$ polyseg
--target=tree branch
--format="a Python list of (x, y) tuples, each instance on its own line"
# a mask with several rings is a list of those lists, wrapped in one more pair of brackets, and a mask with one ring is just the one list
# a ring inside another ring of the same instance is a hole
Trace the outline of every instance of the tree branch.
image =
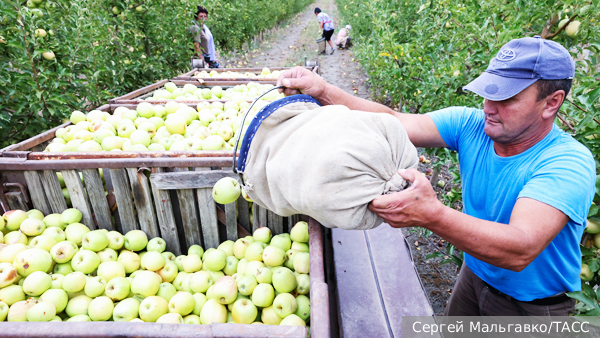
[(579, 16), (578, 14), (572, 17), (561, 27), (554, 33), (550, 35), (547, 37), (545, 38), (550, 40), (552, 39), (556, 36), (568, 26), (573, 20)]
[(560, 112), (556, 114), (558, 115), (557, 116), (561, 121), (564, 124), (573, 132), (577, 132), (576, 131), (572, 126), (566, 119), (567, 118), (563, 118)]

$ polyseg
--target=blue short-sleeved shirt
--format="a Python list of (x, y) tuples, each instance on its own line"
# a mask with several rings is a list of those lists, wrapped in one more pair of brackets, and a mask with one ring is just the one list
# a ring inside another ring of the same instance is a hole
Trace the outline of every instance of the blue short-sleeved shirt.
[(590, 151), (555, 125), (549, 134), (532, 147), (520, 154), (502, 158), (495, 153), (492, 140), (484, 133), (484, 114), (482, 110), (462, 107), (452, 107), (428, 114), (433, 120), (443, 139), (450, 149), (458, 151), (463, 192), (463, 212), (477, 218), (500, 223), (508, 224), (514, 206), (518, 198), (525, 197), (545, 203), (561, 211), (571, 219), (548, 246), (520, 273), (493, 266), (465, 253), (465, 263), (481, 279), (500, 291), (522, 301), (544, 298), (561, 293), (580, 290), (581, 254), (579, 244), (585, 227), (587, 215), (595, 193), (595, 162)]

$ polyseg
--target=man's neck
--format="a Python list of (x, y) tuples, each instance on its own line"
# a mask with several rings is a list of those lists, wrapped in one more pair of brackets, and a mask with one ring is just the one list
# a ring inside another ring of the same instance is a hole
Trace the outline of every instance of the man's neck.
[(528, 150), (547, 136), (553, 128), (553, 124), (550, 124), (542, 128), (540, 128), (539, 132), (533, 134), (529, 137), (517, 141), (513, 143), (501, 144), (503, 143), (494, 142), (494, 149), (497, 155), (501, 157), (508, 157), (517, 155), (522, 153)]

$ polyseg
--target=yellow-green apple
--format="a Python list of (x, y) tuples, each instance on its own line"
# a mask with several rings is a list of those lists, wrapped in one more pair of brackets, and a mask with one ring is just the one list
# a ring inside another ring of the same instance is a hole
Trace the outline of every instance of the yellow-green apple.
[(13, 244), (10, 244), (6, 246), (2, 249), (0, 251), (0, 263), (10, 263), (12, 264), (16, 256), (21, 252), (27, 249), (27, 248), (26, 244), (22, 243), (17, 243)]
[(169, 301), (169, 312), (173, 313), (177, 313), (183, 316), (192, 313), (195, 305), (195, 300), (192, 294), (184, 291), (180, 291), (173, 295)]
[(156, 272), (160, 275), (163, 282), (171, 282), (174, 280), (178, 273), (178, 271), (177, 267), (173, 261), (166, 260), (165, 266)]
[(248, 299), (239, 299), (233, 304), (231, 312), (234, 323), (249, 324), (253, 323), (257, 316), (258, 311), (255, 305)]
[(186, 256), (184, 255), (180, 255), (179, 257), (178, 255), (174, 261), (177, 267), (180, 272), (184, 271), (182, 263)]
[(20, 252), (16, 255), (14, 259), (13, 266), (17, 269), (17, 273), (22, 277), (27, 277), (32, 273), (36, 271), (47, 272), (51, 268), (52, 264), (52, 258), (50, 254), (46, 251), (42, 249), (35, 248), (31, 248)]
[(144, 249), (148, 243), (148, 239), (146, 234), (140, 230), (131, 230), (125, 234), (124, 239), (124, 245), (127, 250), (140, 251)]
[(61, 215), (60, 219), (61, 223), (65, 226), (75, 223), (80, 222), (83, 216), (81, 212), (78, 210), (74, 208), (69, 208), (62, 212)]
[(148, 271), (140, 271), (134, 278), (131, 284), (131, 290), (136, 296), (141, 297), (146, 297), (153, 296), (157, 293), (162, 280), (160, 276), (154, 272)]
[(145, 322), (156, 322), (158, 318), (165, 314), (169, 313), (168, 302), (164, 299), (160, 297), (156, 296), (147, 296), (141, 303), (139, 309), (139, 315), (141, 319)]
[(264, 324), (273, 325), (279, 325), (282, 319), (276, 314), (274, 310), (273, 305), (272, 305), (262, 309), (261, 315), (261, 319)]
[(139, 104), (138, 105), (136, 109), (136, 110), (139, 116), (148, 118), (154, 116), (153, 105), (147, 102), (143, 102)]
[(92, 110), (86, 115), (88, 123), (96, 119), (100, 119), (105, 120), (107, 116), (102, 111), (98, 110)]
[(293, 262), (294, 270), (299, 273), (303, 273), (306, 274), (310, 272), (310, 254), (305, 252), (298, 252), (295, 256), (293, 260)]
[(51, 228), (47, 228), (43, 231), (42, 236), (47, 236), (52, 238), (58, 243), (65, 240), (66, 236), (64, 232), (61, 228), (57, 227), (49, 227)]
[[(184, 281), (190, 275), (184, 271), (180, 271), (175, 278), (172, 283), (174, 287), (175, 287), (177, 291), (181, 291), (183, 289), (182, 285)], [(189, 280), (188, 282), (188, 288), (189, 286)]]
[(294, 249), (291, 249), (286, 252), (287, 258), (285, 262), (284, 261), (284, 266), (290, 269), (294, 269), (293, 262), (297, 253), (299, 253), (299, 251)]
[(43, 220), (44, 218), (44, 216), (42, 212), (36, 209), (32, 209), (28, 211), (27, 212), (28, 218), (37, 218), (35, 219)]
[(79, 271), (85, 274), (91, 273), (98, 268), (100, 263), (100, 259), (96, 253), (92, 251), (83, 249), (77, 252), (73, 257), (71, 261), (71, 265), (75, 271)]
[(157, 271), (163, 268), (166, 262), (166, 258), (157, 251), (147, 251), (141, 259), (141, 267), (146, 270), (153, 271)]
[(200, 317), (202, 324), (207, 325), (213, 323), (226, 323), (227, 319), (227, 310), (225, 306), (213, 299), (209, 299), (203, 306), (200, 313)]
[(245, 271), (245, 268), (248, 262), (246, 259), (247, 258), (243, 258), (239, 260), (237, 267), (237, 274), (239, 274), (243, 275)]
[(272, 234), (270, 229), (266, 227), (261, 227), (259, 228), (254, 231), (252, 238), (253, 237), (255, 241), (264, 243), (268, 244), (272, 238)]
[(14, 244), (18, 243), (27, 244), (28, 240), (27, 236), (20, 231), (11, 231), (4, 235), (4, 242), (10, 244)]
[(227, 256), (232, 256), (233, 254), (233, 247), (235, 243), (231, 240), (227, 240), (223, 242), (216, 248), (226, 252)]
[(235, 241), (233, 248), (233, 253), (236, 258), (240, 259), (245, 258), (245, 252), (246, 248), (250, 245), (250, 242), (243, 238), (241, 238)]
[(39, 302), (36, 304), (27, 311), (27, 321), (32, 322), (47, 322), (51, 320), (55, 317), (56, 313), (56, 309), (53, 303), (49, 302)]
[(70, 223), (65, 229), (65, 231), (66, 239), (75, 243), (76, 245), (81, 246), (83, 238), (86, 234), (90, 232), (89, 228), (83, 224), (79, 223)]
[(271, 269), (266, 267), (263, 267), (258, 269), (255, 275), (256, 279), (258, 283), (272, 283), (272, 274), (273, 274)]
[[(70, 262), (66, 262), (68, 263), (58, 263), (54, 266), (53, 271), (53, 276), (57, 275), (58, 274), (65, 275), (74, 271), (71, 266)], [(60, 282), (60, 283), (62, 289), (62, 279)]]
[(51, 274), (52, 282), (51, 289), (59, 289), (63, 290), (62, 286), (64, 279), (65, 275), (58, 273), (54, 272)]
[(159, 289), (156, 295), (168, 301), (177, 293), (177, 291), (173, 285), (168, 282), (164, 282), (160, 284)]
[(245, 266), (245, 268), (243, 274), (246, 275), (256, 276), (258, 272), (258, 270), (265, 267), (265, 265), (262, 261), (252, 260), (254, 261), (249, 261)]
[(310, 290), (310, 278), (308, 274), (300, 274), (296, 275), (297, 282), (297, 286), (296, 291), (299, 294), (308, 294)]
[(56, 263), (66, 263), (70, 261), (73, 257), (77, 251), (72, 244), (66, 241), (61, 241), (52, 247), (50, 251), (51, 256)]
[(200, 271), (192, 274), (189, 280), (189, 286), (192, 291), (196, 293), (200, 292), (205, 294), (209, 287), (213, 285), (214, 281), (211, 274), (206, 271)]
[(225, 266), (222, 271), (226, 274), (225, 275), (231, 276), (237, 272), (237, 266), (239, 262), (239, 260), (234, 256), (227, 256), (226, 261), (226, 266)]
[(77, 315), (88, 315), (88, 307), (92, 300), (93, 299), (85, 295), (79, 295), (69, 300), (65, 309), (66, 314), (70, 317), (73, 317)]
[(97, 275), (104, 278), (107, 282), (117, 277), (126, 277), (125, 269), (124, 265), (120, 262), (116, 261), (107, 261), (101, 263), (98, 267)]
[(22, 286), (13, 284), (6, 287), (0, 289), (0, 301), (5, 303), (10, 306), (18, 302), (26, 299), (25, 293), (23, 291)]
[(108, 248), (115, 250), (119, 250), (123, 247), (124, 241), (124, 236), (118, 232), (116, 231), (111, 231), (106, 234), (106, 235), (109, 241), (108, 244)]
[(254, 304), (259, 307), (266, 307), (270, 306), (273, 302), (274, 296), (274, 291), (273, 287), (269, 284), (263, 283), (259, 283), (253, 291), (251, 299)]
[(108, 243), (108, 238), (104, 232), (100, 230), (94, 230), (96, 231), (91, 231), (85, 234), (82, 239), (82, 248), (88, 250), (96, 252), (100, 251), (107, 247)]
[(108, 297), (114, 301), (120, 301), (126, 298), (130, 293), (131, 289), (131, 285), (130, 281), (126, 278), (122, 277), (116, 277), (107, 282), (105, 289), (105, 293)]
[(106, 321), (110, 319), (112, 315), (114, 309), (114, 305), (112, 300), (108, 297), (104, 296), (99, 297), (95, 298), (90, 302), (88, 310), (88, 314), (91, 320), (96, 321)]
[(11, 264), (9, 263), (0, 263), (0, 288), (3, 288), (12, 284), (16, 281), (18, 276), (16, 268)]
[(270, 246), (275, 246), (280, 248), (285, 252), (291, 249), (291, 241), (289, 237), (282, 235), (277, 235), (272, 238), (270, 242)]
[(291, 292), (296, 289), (297, 285), (297, 281), (296, 277), (293, 272), (289, 268), (281, 267), (273, 272), (272, 281), (273, 287), (280, 293), (287, 293)]
[(258, 284), (254, 276), (250, 275), (243, 275), (239, 280), (237, 284), (238, 284), (238, 289), (241, 294), (246, 296), (250, 296)]
[(62, 287), (64, 291), (71, 293), (78, 292), (84, 290), (85, 285), (87, 281), (86, 280), (86, 276), (81, 272), (75, 271), (77, 272), (72, 272), (68, 274), (63, 278)]
[(227, 204), (235, 202), (239, 197), (241, 193), (240, 183), (236, 179), (229, 177), (224, 177), (215, 183), (213, 187), (212, 194), (213, 198), (217, 203), (222, 204)]
[(100, 296), (105, 292), (105, 288), (107, 283), (106, 279), (100, 276), (94, 276), (96, 277), (91, 277), (88, 279), (84, 288), (84, 291), (87, 296), (91, 298), (99, 297)]
[(69, 322), (90, 322), (91, 320), (88, 315), (83, 315), (83, 314), (81, 315), (76, 315), (67, 319), (66, 321)]
[[(268, 266), (279, 266), (283, 264), (287, 256), (284, 250), (277, 246), (272, 245), (268, 245), (268, 246), (264, 248), (263, 255), (263, 262)], [(277, 237), (275, 235), (274, 239)]]
[(309, 240), (308, 224), (306, 222), (302, 221), (297, 223), (296, 223), (290, 232), (290, 236), (292, 240), (296, 242), (307, 243)]
[(69, 140), (65, 146), (65, 147), (64, 151), (71, 152), (79, 151), (78, 150), (79, 146), (85, 142), (82, 140)]
[(3, 218), (5, 222), (5, 228), (9, 231), (14, 231), (19, 229), (23, 221), (27, 220), (28, 216), (26, 212), (22, 210), (11, 210), (6, 212), (3, 216)]
[(299, 252), (309, 252), (309, 245), (306, 243), (296, 242), (292, 242), (291, 250), (292, 249), (296, 250)]
[(245, 257), (248, 262), (255, 261), (262, 261), (263, 259), (263, 252), (267, 245), (264, 243), (259, 241), (255, 241), (257, 242), (252, 243), (246, 248), (245, 253)]
[(168, 116), (167, 120), (165, 122), (165, 126), (168, 132), (172, 134), (177, 134), (181, 135), (185, 134), (187, 122), (184, 116), (173, 114)]
[(202, 261), (200, 256), (196, 254), (193, 254), (186, 256), (182, 263), (183, 268), (185, 272), (189, 273), (193, 273), (199, 271), (202, 267)]
[(206, 252), (204, 256), (204, 263), (207, 269), (211, 271), (220, 271), (225, 267), (227, 254), (224, 251), (217, 249), (211, 250)]
[(588, 265), (584, 263), (582, 266), (581, 270), (580, 275), (581, 280), (585, 282), (586, 281), (591, 281), (589, 280), (593, 279), (594, 275), (591, 271)]
[(297, 309), (297, 302), (295, 297), (289, 293), (281, 293), (276, 296), (273, 302), (273, 308), (275, 312), (279, 317), (283, 319), (290, 315), (295, 313)]
[(57, 244), (56, 240), (52, 237), (51, 236), (39, 235), (41, 236), (37, 236), (30, 240), (29, 245), (30, 247), (35, 248), (40, 248), (45, 250), (49, 252), (53, 246)]
[(97, 253), (100, 259), (101, 263), (109, 261), (117, 261), (118, 255), (118, 253), (114, 250), (109, 248), (105, 248)]
[(44, 272), (39, 271), (35, 271), (28, 276), (24, 279), (23, 287), (23, 291), (29, 296), (39, 296), (49, 289), (52, 284), (52, 279), (49, 275)]
[(70, 120), (73, 124), (77, 124), (78, 122), (87, 121), (87, 118), (85, 114), (80, 111), (73, 111), (70, 117)]
[(54, 304), (57, 313), (61, 312), (65, 309), (68, 302), (68, 298), (67, 294), (64, 290), (60, 289), (49, 289), (42, 294), (39, 299), (40, 302), (48, 302)]

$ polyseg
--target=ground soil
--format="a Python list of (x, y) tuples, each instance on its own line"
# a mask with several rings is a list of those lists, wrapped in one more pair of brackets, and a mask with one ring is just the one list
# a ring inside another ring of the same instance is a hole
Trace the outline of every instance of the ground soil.
[[(346, 25), (340, 22), (334, 0), (320, 0), (308, 6), (305, 10), (263, 35), (261, 39), (252, 42), (247, 50), (223, 55), (221, 62), (223, 67), (251, 68), (305, 66), (305, 60), (318, 61), (321, 69), (321, 76), (329, 82), (356, 96), (368, 99), (372, 97), (368, 83), (368, 77), (351, 50), (337, 50), (332, 54), (318, 54), (315, 40), (321, 37), (321, 32), (313, 11), (317, 6), (332, 17), (336, 30), (335, 37), (339, 28)], [(427, 255), (437, 252), (445, 254), (446, 242), (434, 234), (426, 235), (422, 229), (407, 228), (402, 230), (410, 245), (413, 258), (419, 272), (425, 291), (431, 302), (434, 312), (438, 315), (442, 315), (452, 290), (458, 272), (457, 265), (453, 264), (438, 265), (445, 257), (427, 259)], [(440, 197), (451, 189), (451, 184), (441, 187), (435, 185), (436, 192)], [(420, 164), (419, 171), (424, 172), (431, 172), (431, 166), (425, 162)], [(440, 178), (447, 182), (451, 180), (445, 167), (440, 173)], [(327, 44), (327, 52), (331, 48)], [(460, 208), (460, 204), (454, 207)]]

